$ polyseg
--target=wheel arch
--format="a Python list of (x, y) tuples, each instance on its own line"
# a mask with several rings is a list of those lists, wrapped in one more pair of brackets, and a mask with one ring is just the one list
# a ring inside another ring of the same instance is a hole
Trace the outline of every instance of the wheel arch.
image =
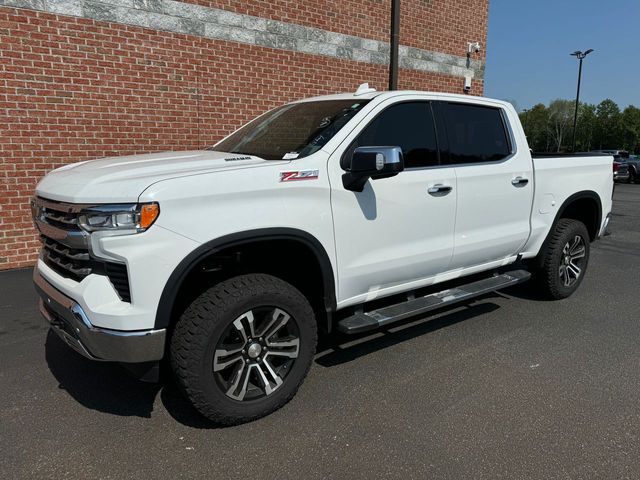
[[(559, 208), (543, 243), (537, 255), (528, 263), (533, 269), (538, 270), (542, 267), (543, 260), (553, 234), (559, 221), (564, 218), (579, 220), (585, 224), (591, 241), (597, 238), (602, 219), (602, 203), (600, 197), (596, 192), (589, 190), (585, 190), (574, 193), (566, 199)], [(586, 207), (586, 210), (581, 210), (580, 207)]]
[(219, 253), (230, 249), (262, 244), (269, 242), (292, 242), (313, 257), (317, 263), (317, 268), (321, 275), (322, 293), (322, 305), (326, 314), (326, 329), (330, 332), (332, 312), (336, 311), (335, 282), (333, 268), (329, 256), (321, 242), (314, 236), (305, 231), (292, 228), (265, 228), (234, 233), (220, 237), (202, 244), (183, 259), (171, 274), (163, 289), (157, 308), (155, 322), (155, 328), (168, 328), (172, 323), (175, 307), (186, 281), (203, 262)]
[(583, 222), (587, 228), (591, 241), (594, 241), (598, 236), (602, 220), (602, 202), (599, 195), (595, 191), (585, 190), (573, 194), (566, 199), (559, 208), (550, 230), (549, 235), (552, 232), (558, 221), (562, 218), (569, 218)]

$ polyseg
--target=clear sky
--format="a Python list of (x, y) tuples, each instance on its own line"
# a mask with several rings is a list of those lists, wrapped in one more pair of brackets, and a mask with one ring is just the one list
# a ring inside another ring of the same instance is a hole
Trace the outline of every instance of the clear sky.
[(606, 98), (612, 98), (622, 109), (630, 104), (640, 107), (640, 0), (490, 0), (490, 6), (485, 84), (485, 96), (514, 101), (519, 111), (540, 102), (546, 104), (557, 98), (575, 99), (578, 69), (578, 60), (570, 55), (572, 51), (595, 49), (584, 61), (580, 101), (597, 103)]

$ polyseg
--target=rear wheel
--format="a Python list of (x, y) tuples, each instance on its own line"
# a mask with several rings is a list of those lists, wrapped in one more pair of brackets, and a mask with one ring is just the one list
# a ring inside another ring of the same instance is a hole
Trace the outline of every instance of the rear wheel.
[(589, 234), (583, 222), (571, 219), (560, 219), (555, 226), (541, 256), (541, 270), (537, 273), (539, 282), (544, 294), (553, 299), (560, 299), (568, 297), (574, 293), (582, 281), (586, 272), (590, 251)]
[(312, 308), (306, 298), (293, 286), (275, 277), (261, 274), (237, 276), (221, 283), (202, 293), (186, 310), (178, 322), (171, 340), (171, 361), (173, 370), (186, 395), (201, 414), (219, 424), (229, 425), (246, 422), (268, 414), (279, 408), (292, 398), (308, 372), (316, 347), (316, 324)]

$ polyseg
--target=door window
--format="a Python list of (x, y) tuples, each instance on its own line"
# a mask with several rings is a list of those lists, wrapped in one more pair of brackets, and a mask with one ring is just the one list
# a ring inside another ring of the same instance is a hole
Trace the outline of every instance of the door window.
[(406, 168), (424, 167), (438, 165), (439, 159), (437, 142), (433, 118), (429, 102), (405, 102), (390, 106), (379, 114), (373, 121), (367, 125), (347, 150), (342, 159), (342, 168), (348, 168), (351, 156), (356, 147), (367, 146), (399, 146), (402, 150)]
[(459, 164), (489, 162), (502, 160), (511, 154), (511, 148), (501, 112), (498, 108), (459, 103), (447, 103), (442, 110), (449, 143), (449, 164)]

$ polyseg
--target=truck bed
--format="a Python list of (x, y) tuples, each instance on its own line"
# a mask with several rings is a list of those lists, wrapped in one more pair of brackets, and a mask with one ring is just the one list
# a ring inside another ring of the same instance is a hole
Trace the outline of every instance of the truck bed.
[[(595, 193), (602, 200), (601, 212), (609, 212), (611, 208), (613, 189), (613, 156), (598, 154), (542, 154), (538, 153), (532, 155), (535, 178), (535, 188), (531, 219), (531, 234), (522, 253), (525, 258), (535, 256), (539, 250), (559, 210), (567, 199), (575, 195), (589, 195), (589, 191)], [(606, 218), (603, 214), (600, 220), (601, 227)]]

